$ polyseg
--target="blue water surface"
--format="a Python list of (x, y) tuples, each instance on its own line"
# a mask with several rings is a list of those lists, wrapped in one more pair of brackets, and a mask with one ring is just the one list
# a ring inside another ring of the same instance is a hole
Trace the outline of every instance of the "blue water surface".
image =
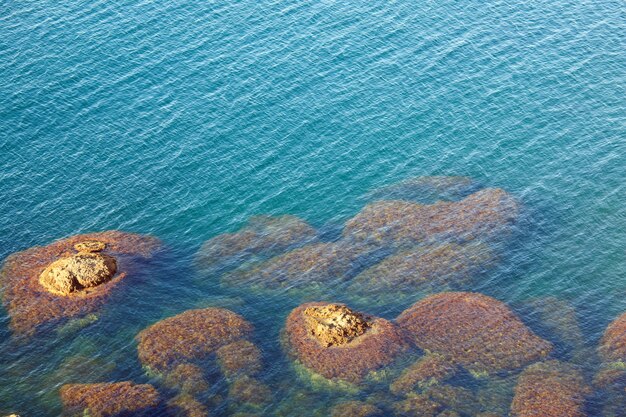
[[(5, 310), (0, 317), (0, 413), (18, 412), (28, 416), (59, 414), (57, 391), (64, 379), (52, 373), (65, 356), (81, 352), (115, 366), (116, 379), (147, 380), (136, 358), (135, 333), (150, 323), (192, 307), (214, 305), (230, 307), (273, 335), (262, 342), (271, 379), (289, 378), (277, 341), (286, 313), (300, 301), (229, 293), (210, 280), (202, 282), (193, 266), (194, 254), (205, 239), (240, 228), (252, 214), (295, 214), (322, 230), (337, 228), (365, 204), (361, 196), (383, 185), (423, 175), (465, 175), (489, 186), (502, 187), (523, 201), (532, 225), (525, 240), (479, 288), (513, 306), (535, 296), (555, 295), (575, 305), (589, 346), (595, 346), (607, 324), (626, 309), (626, 22), (623, 1), (372, 1), (120, 1), (26, 1), (0, 0), (0, 257), (73, 234), (114, 229), (157, 235), (167, 244), (167, 252), (143, 278), (104, 313), (103, 320), (68, 339), (54, 334), (29, 344), (12, 344)], [(393, 319), (397, 311), (376, 311)]]

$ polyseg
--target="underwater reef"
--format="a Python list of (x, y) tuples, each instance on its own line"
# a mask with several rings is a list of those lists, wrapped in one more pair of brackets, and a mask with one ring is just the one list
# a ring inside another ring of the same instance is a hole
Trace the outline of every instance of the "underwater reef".
[[(587, 345), (574, 305), (552, 296), (541, 296), (510, 306), (482, 292), (479, 286), (505, 255), (522, 208), (518, 200), (502, 189), (485, 188), (467, 177), (430, 177), (413, 179), (370, 192), (367, 204), (332, 235), (322, 233), (295, 215), (255, 216), (237, 232), (219, 235), (204, 242), (193, 260), (207, 286), (237, 298), (227, 306), (242, 312), (258, 306), (258, 316), (243, 316), (205, 298), (184, 308), (193, 308), (169, 317), (156, 305), (157, 313), (127, 335), (137, 341), (135, 366), (140, 377), (130, 382), (106, 356), (99, 356), (98, 348), (65, 357), (45, 379), (46, 386), (57, 386), (64, 416), (91, 416), (157, 415), (195, 417), (221, 416), (402, 417), (580, 417), (595, 415), (589, 411), (589, 402), (601, 402), (603, 417), (621, 417), (626, 406), (626, 313), (609, 324), (598, 348)], [(2, 268), (3, 299), (13, 332), (31, 334), (47, 323), (58, 324), (52, 333), (62, 339), (105, 320), (94, 314), (132, 271), (133, 262), (152, 257), (161, 244), (155, 237), (113, 231), (71, 237), (11, 255)], [(327, 298), (316, 296), (330, 287), (341, 294), (327, 302), (307, 302)], [(266, 303), (278, 294), (285, 298), (285, 305)], [(263, 301), (258, 305), (247, 303), (254, 297)], [(281, 366), (289, 374), (276, 375)]]
[(453, 363), (475, 373), (490, 373), (506, 370), (514, 370), (546, 357), (552, 349), (552, 344), (535, 335), (508, 307), (498, 300), (478, 293), (458, 292), (448, 292), (430, 296), (417, 302), (401, 313), (396, 322), (419, 348), (445, 356)]
[(68, 416), (111, 417), (126, 415), (150, 415), (150, 411), (157, 407), (160, 401), (159, 393), (154, 387), (148, 384), (135, 384), (131, 382), (125, 381), (124, 382), (87, 384), (68, 384), (61, 387), (60, 395), (64, 408), (64, 415)]
[(318, 237), (317, 231), (303, 220), (291, 215), (271, 216), (260, 215), (252, 217), (242, 229), (234, 233), (221, 234), (203, 243), (196, 256), (199, 267), (206, 271), (232, 268), (254, 257), (272, 257), (305, 244), (315, 242)]
[(85, 314), (92, 312), (108, 299), (109, 294), (127, 275), (127, 267), (134, 258), (149, 258), (160, 245), (160, 241), (153, 237), (118, 231), (107, 231), (98, 233), (79, 235), (60, 240), (46, 246), (35, 247), (10, 255), (6, 260), (0, 274), (0, 282), (3, 288), (3, 303), (11, 318), (10, 327), (14, 332), (22, 334), (32, 334), (42, 324)]
[(249, 340), (253, 330), (252, 325), (241, 316), (227, 309), (208, 307), (210, 308), (189, 310), (158, 322), (143, 330), (137, 335), (139, 359), (149, 373), (160, 376), (164, 386), (176, 391), (180, 394), (168, 402), (169, 408), (185, 415), (202, 415), (205, 406), (202, 402), (213, 383), (207, 377), (207, 363), (216, 359), (220, 371), (228, 383), (228, 397), (233, 402), (254, 408), (262, 405), (272, 398), (272, 392), (265, 384), (256, 378), (262, 368), (261, 350)]
[(444, 244), (419, 246), (413, 249), (400, 252), (386, 258), (361, 273), (352, 279), (348, 291), (360, 294), (367, 293), (377, 294), (397, 291), (398, 287), (405, 291), (415, 291), (428, 290), (437, 292), (444, 288), (457, 288), (468, 284), (480, 273), (495, 264), (497, 258), (493, 251), (486, 245), (473, 243), (468, 244), (442, 243)]
[(301, 305), (290, 313), (285, 323), (285, 346), (289, 355), (313, 372), (331, 380), (336, 379), (358, 384), (371, 372), (379, 369), (392, 362), (396, 356), (406, 350), (407, 346), (400, 332), (393, 323), (381, 318), (368, 316), (340, 304), (314, 302)]
[(603, 412), (606, 417), (619, 417), (626, 409), (626, 312), (618, 317), (608, 325), (600, 342), (598, 353), (602, 361), (599, 369), (593, 380), (594, 386), (598, 388), (603, 394), (605, 401)]
[(330, 242), (307, 245), (257, 264), (253, 264), (232, 272), (224, 274), (221, 280), (222, 285), (232, 287), (244, 286), (266, 289), (297, 288), (304, 288), (308, 286), (325, 285), (331, 285), (341, 280), (352, 268), (353, 263), (360, 254), (354, 247), (345, 245), (340, 242)]
[(502, 239), (518, 218), (520, 209), (519, 204), (514, 197), (500, 189), (483, 189), (457, 202), (438, 202), (430, 205), (426, 205), (396, 200), (382, 200), (368, 204), (354, 217), (346, 223), (343, 233), (343, 237), (370, 244), (401, 248), (434, 241), (447, 240), (461, 242), (476, 240), (486, 241)]
[(228, 310), (220, 308), (207, 308), (203, 309), (189, 310), (175, 316), (162, 320), (143, 330), (137, 335), (139, 360), (146, 366), (157, 372), (165, 372), (173, 369), (178, 365), (191, 362), (204, 360), (219, 348), (235, 341), (247, 338), (252, 332), (252, 325), (239, 315)]

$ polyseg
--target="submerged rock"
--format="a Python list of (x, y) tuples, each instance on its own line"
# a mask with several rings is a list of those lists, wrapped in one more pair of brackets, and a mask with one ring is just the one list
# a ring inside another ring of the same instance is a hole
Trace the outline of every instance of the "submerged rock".
[(610, 323), (603, 336), (599, 350), (599, 354), (605, 363), (612, 362), (621, 362), (626, 363), (626, 312)]
[(390, 386), (390, 391), (397, 395), (407, 394), (412, 391), (417, 387), (421, 388), (425, 388), (431, 385), (440, 383), (455, 374), (456, 368), (449, 360), (442, 356), (435, 354), (428, 354), (415, 362), (405, 370), (402, 373)]
[(158, 372), (165, 372), (182, 363), (202, 361), (222, 347), (236, 341), (244, 339), (252, 334), (252, 325), (239, 315), (225, 309), (208, 307), (210, 308), (190, 310), (158, 322), (140, 332), (137, 336), (139, 360), (145, 365)]
[(440, 200), (447, 201), (457, 201), (467, 196), (481, 188), (477, 182), (468, 177), (458, 176), (423, 176), (421, 177), (411, 178), (395, 184), (379, 188), (367, 194), (367, 199), (384, 200), (400, 200), (413, 201), (421, 203), (433, 203)]
[(261, 350), (254, 344), (247, 340), (240, 340), (223, 346), (216, 351), (217, 360), (221, 371), (228, 378), (245, 375), (249, 376), (253, 376), (259, 373), (262, 369)]
[(317, 231), (307, 223), (295, 216), (289, 215), (279, 216), (256, 216), (251, 218), (246, 226), (236, 233), (228, 233), (217, 236), (205, 242), (200, 249), (197, 255), (199, 267), (207, 269), (217, 269), (226, 267), (230, 264), (236, 264), (247, 260), (254, 255), (266, 257), (270, 257), (317, 240)]
[(530, 309), (531, 314), (538, 318), (538, 328), (543, 330), (544, 335), (568, 356), (568, 361), (580, 365), (592, 362), (595, 358), (594, 352), (586, 345), (584, 336), (577, 317), (577, 313), (574, 307), (568, 302), (553, 296), (530, 299), (523, 304)]
[(593, 381), (594, 385), (602, 390), (604, 403), (603, 413), (608, 417), (620, 416), (626, 408), (626, 312), (612, 322), (607, 328), (601, 340), (598, 352), (603, 362)]
[(86, 384), (68, 384), (61, 387), (60, 392), (61, 400), (64, 406), (64, 412), (72, 416), (109, 417), (125, 415), (135, 415), (148, 412), (159, 404), (159, 394), (153, 386), (146, 384), (135, 384), (131, 382)]
[(176, 417), (209, 417), (209, 412), (207, 407), (191, 395), (184, 393), (182, 393), (169, 400), (167, 403), (167, 408), (170, 413), (171, 414)]
[(106, 300), (110, 292), (126, 275), (128, 264), (134, 258), (149, 258), (160, 245), (159, 239), (152, 237), (117, 231), (105, 232), (73, 236), (42, 247), (35, 247), (12, 255), (7, 258), (0, 274), (0, 279), (4, 288), (3, 299), (6, 308), (11, 318), (11, 327), (16, 333), (32, 334), (38, 326), (44, 323), (86, 314), (92, 312)]
[(584, 382), (582, 373), (571, 365), (552, 360), (547, 362), (534, 364), (525, 369), (519, 378), (511, 408), (511, 414), (515, 417), (529, 417), (533, 416), (552, 417), (585, 417), (584, 406), (585, 396), (590, 393)]
[(443, 406), (437, 402), (433, 401), (423, 394), (411, 393), (406, 399), (397, 402), (393, 404), (393, 408), (395, 415), (405, 417), (433, 417), (443, 410)]
[(335, 406), (331, 410), (331, 417), (373, 417), (380, 416), (384, 413), (377, 407), (371, 404), (359, 401), (349, 401), (347, 402), (341, 403)]
[(299, 248), (292, 251), (240, 270), (225, 274), (222, 278), (222, 285), (233, 287), (245, 286), (264, 289), (303, 288), (308, 286), (325, 285), (342, 280), (351, 269), (356, 258), (361, 255), (356, 247), (339, 243), (318, 243)]
[(287, 318), (285, 330), (285, 342), (288, 353), (311, 371), (328, 379), (336, 379), (358, 384), (371, 372), (388, 365), (400, 353), (405, 350), (406, 345), (395, 325), (381, 318), (370, 317), (339, 304), (319, 303), (306, 303), (294, 309)]
[(375, 294), (400, 293), (423, 290), (439, 290), (443, 287), (458, 287), (469, 283), (477, 274), (493, 265), (496, 257), (492, 250), (486, 245), (480, 244), (468, 244), (444, 243), (446, 244), (422, 246), (387, 257), (379, 263), (361, 273), (352, 280), (348, 292)]
[(534, 334), (507, 306), (495, 299), (481, 294), (462, 292), (450, 292), (433, 295), (417, 302), (402, 313), (396, 320), (417, 346), (424, 350), (442, 355), (455, 364), (461, 365), (468, 370), (477, 373), (517, 369), (546, 356), (552, 349), (552, 345)]
[(403, 201), (380, 201), (369, 204), (359, 213), (347, 222), (342, 235), (357, 242), (366, 242), (374, 245), (396, 247), (409, 247), (426, 242), (448, 240), (461, 242), (475, 240), (485, 241), (501, 238), (518, 218), (519, 212), (519, 204), (511, 195), (500, 189), (484, 189), (473, 194), (458, 202), (440, 202), (430, 205), (424, 205)]

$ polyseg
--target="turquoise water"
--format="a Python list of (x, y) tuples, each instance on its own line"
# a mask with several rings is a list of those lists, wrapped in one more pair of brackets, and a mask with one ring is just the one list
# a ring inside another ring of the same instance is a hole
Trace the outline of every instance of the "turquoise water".
[[(53, 374), (64, 357), (81, 352), (111, 366), (114, 379), (148, 380), (137, 363), (134, 335), (148, 324), (194, 306), (223, 305), (242, 314), (270, 336), (259, 341), (265, 352), (269, 380), (285, 380), (290, 375), (276, 342), (284, 316), (303, 299), (267, 298), (243, 291), (226, 290), (194, 269), (193, 258), (202, 242), (221, 233), (235, 231), (253, 214), (296, 214), (321, 230), (334, 231), (363, 207), (365, 194), (375, 188), (408, 178), (427, 175), (463, 175), (510, 192), (525, 204), (527, 231), (503, 263), (475, 288), (514, 306), (536, 296), (555, 295), (575, 305), (588, 343), (594, 347), (607, 324), (626, 309), (626, 185), (626, 72), (624, 3), (619, 1), (455, 2), (236, 1), (223, 3), (176, 0), (164, 2), (75, 1), (2, 2), (0, 16), (0, 257), (73, 234), (112, 229), (157, 235), (167, 244), (167, 252), (139, 273), (138, 283), (106, 307), (99, 321), (67, 338), (53, 332), (27, 344), (10, 341), (6, 311), (0, 317), (0, 412), (19, 412), (23, 415), (57, 415), (60, 411), (56, 391), (65, 377)], [(389, 309), (373, 306), (368, 310), (392, 319), (406, 304)], [(326, 288), (327, 299), (346, 300), (345, 295)]]

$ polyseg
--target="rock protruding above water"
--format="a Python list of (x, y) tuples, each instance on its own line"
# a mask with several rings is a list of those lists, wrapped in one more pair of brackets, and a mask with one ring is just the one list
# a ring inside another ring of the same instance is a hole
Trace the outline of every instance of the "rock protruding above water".
[(209, 307), (211, 308), (189, 310), (177, 315), (158, 322), (140, 332), (137, 336), (139, 358), (143, 364), (158, 372), (167, 372), (182, 363), (202, 361), (222, 347), (238, 340), (246, 339), (252, 332), (252, 325), (239, 315), (226, 309)]
[(350, 292), (375, 294), (400, 293), (409, 291), (432, 290), (442, 291), (441, 288), (457, 288), (469, 283), (477, 274), (494, 264), (496, 257), (494, 253), (487, 245), (473, 243), (469, 244), (443, 243), (444, 244), (422, 246), (387, 257), (379, 263), (361, 273), (351, 281)]
[(516, 369), (545, 357), (552, 349), (552, 345), (534, 334), (507, 306), (495, 299), (481, 294), (462, 292), (449, 292), (434, 295), (419, 301), (402, 313), (396, 321), (419, 348), (445, 356), (453, 363), (475, 372), (493, 372)]
[(500, 238), (519, 217), (519, 204), (511, 195), (500, 189), (483, 189), (457, 202), (443, 202), (427, 205), (395, 200), (379, 201), (369, 204), (358, 214), (347, 222), (343, 232), (344, 237), (369, 244), (393, 247), (413, 246), (424, 242), (449, 240), (461, 242), (475, 240), (486, 241)]
[(271, 257), (317, 240), (317, 231), (303, 220), (293, 215), (269, 216), (253, 216), (246, 226), (237, 232), (219, 235), (205, 242), (200, 249), (197, 255), (198, 263), (201, 268), (210, 270), (231, 267), (248, 259), (252, 256)]
[(511, 415), (515, 417), (529, 417), (533, 416), (552, 417), (585, 417), (584, 406), (585, 396), (589, 394), (589, 388), (585, 385), (582, 373), (572, 365), (559, 362), (554, 360), (534, 364), (525, 369), (520, 376), (515, 391), (515, 395), (511, 407)]
[(371, 328), (371, 324), (363, 314), (352, 310), (344, 305), (338, 304), (330, 304), (322, 306), (313, 306), (305, 309), (304, 314), (306, 324), (310, 331), (311, 335), (315, 337), (320, 343), (326, 347), (345, 345), (354, 339), (364, 334), (367, 330)]
[(91, 417), (109, 417), (127, 415), (138, 415), (149, 412), (159, 404), (159, 394), (153, 386), (148, 384), (135, 384), (131, 382), (126, 381), (114, 383), (79, 384), (68, 384), (61, 387), (60, 392), (61, 400), (64, 406), (64, 411), (67, 415), (78, 416), (87, 415)]
[(82, 291), (99, 285), (109, 281), (112, 279), (117, 269), (116, 259), (110, 256), (97, 253), (82, 252), (77, 254), (62, 258), (49, 265), (41, 274), (39, 278), (40, 284), (48, 291), (54, 294), (61, 295), (68, 295)]
[(290, 355), (304, 365), (307, 369), (328, 379), (338, 379), (353, 383), (359, 383), (372, 371), (379, 369), (392, 362), (397, 355), (406, 349), (406, 345), (399, 331), (394, 324), (381, 318), (370, 317), (339, 304), (318, 302), (304, 304), (293, 310), (287, 318), (285, 330), (285, 344)]
[(384, 200), (398, 200), (413, 201), (424, 204), (433, 203), (437, 201), (457, 201), (477, 191), (481, 188), (479, 184), (471, 178), (462, 176), (423, 176), (405, 180), (398, 183), (379, 188), (367, 194), (367, 199)]
[(153, 237), (117, 231), (104, 232), (73, 236), (42, 247), (34, 247), (7, 257), (0, 275), (4, 287), (3, 300), (11, 319), (11, 328), (18, 333), (33, 333), (38, 326), (44, 323), (89, 313), (93, 311), (106, 300), (110, 292), (126, 275), (127, 267), (133, 259), (150, 257), (160, 245), (160, 241)]

